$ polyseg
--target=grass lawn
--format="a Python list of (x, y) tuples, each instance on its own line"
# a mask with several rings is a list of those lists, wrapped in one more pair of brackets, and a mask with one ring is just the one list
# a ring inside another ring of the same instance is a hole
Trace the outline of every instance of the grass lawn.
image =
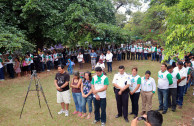
[[(66, 125), (66, 126), (70, 125), (74, 126), (78, 125), (83, 126), (88, 126), (92, 125), (92, 121), (94, 120), (94, 114), (92, 114), (92, 118), (90, 120), (77, 118), (77, 115), (72, 115), (71, 113), (75, 110), (75, 106), (71, 95), (71, 102), (69, 110), (70, 113), (69, 117), (65, 117), (65, 115), (58, 115), (57, 112), (61, 109), (60, 105), (56, 103), (56, 90), (54, 84), (54, 78), (57, 71), (53, 71), (49, 72), (45, 72), (38, 75), (48, 102), (50, 108), (53, 115), (54, 119), (51, 119), (46, 105), (42, 96), (42, 94), (40, 98), (42, 107), (40, 110), (37, 97), (36, 92), (30, 92), (23, 112), (22, 119), (19, 119), (19, 117), (25, 96), (28, 88), (29, 82), (29, 77), (23, 77), (19, 79), (18, 78), (4, 81), (0, 83), (0, 125), (3, 126), (24, 126), (22, 125), (43, 126)], [(120, 61), (122, 62), (114, 61), (113, 64), (113, 72), (108, 74), (109, 81), (110, 85), (108, 86), (107, 95), (107, 106), (106, 110), (107, 114), (107, 124), (105, 125), (111, 126), (130, 125), (130, 123), (125, 123), (124, 118), (115, 119), (115, 116), (117, 113), (115, 96), (113, 90), (112, 80), (114, 75), (118, 70), (118, 65), (125, 65), (127, 73), (131, 72), (131, 68), (135, 66), (139, 68), (138, 75), (143, 76), (146, 70), (151, 70), (152, 76), (155, 80), (157, 84), (157, 73), (160, 69), (160, 63), (156, 62), (146, 61)], [(163, 126), (191, 126), (193, 122), (191, 121), (194, 116), (194, 97), (192, 94), (192, 86), (188, 93), (184, 98), (184, 102), (183, 109), (179, 109), (175, 112), (173, 112), (169, 109), (167, 114), (163, 115), (164, 121)], [(153, 110), (158, 109), (158, 96), (156, 92), (153, 98)], [(91, 69), (90, 64), (85, 64), (85, 69), (79, 71), (86, 71)], [(141, 111), (141, 96), (139, 102), (139, 114)], [(129, 112), (131, 112), (131, 102), (129, 98)], [(145, 126), (141, 121), (138, 126)], [(129, 116), (129, 120), (132, 120), (133, 116)], [(77, 65), (74, 69), (77, 70)], [(34, 85), (31, 87), (34, 88)]]

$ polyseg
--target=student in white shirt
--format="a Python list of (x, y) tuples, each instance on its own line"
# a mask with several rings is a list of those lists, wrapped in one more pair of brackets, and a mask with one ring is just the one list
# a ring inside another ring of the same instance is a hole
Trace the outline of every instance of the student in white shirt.
[(79, 65), (79, 69), (82, 69), (83, 67), (84, 60), (83, 57), (83, 53), (82, 55), (80, 51), (77, 57), (77, 58)]
[(99, 59), (100, 59), (104, 62), (102, 63), (105, 63), (106, 57), (103, 53), (102, 51)]
[(131, 60), (135, 60), (135, 49), (134, 45), (132, 45), (131, 50)]
[(96, 68), (97, 67), (101, 67), (104, 73), (105, 65), (104, 63), (100, 58), (98, 62), (95, 67)]
[(140, 92), (141, 78), (138, 74), (137, 76), (137, 71), (139, 70), (135, 67), (133, 68), (132, 69), (132, 75), (130, 75), (130, 77), (131, 83), (129, 87), (130, 93), (130, 97), (132, 104), (132, 112), (129, 114), (132, 115), (134, 114), (135, 115), (134, 117), (135, 119), (138, 115), (139, 106), (138, 104)]
[(106, 55), (106, 59), (108, 67), (108, 73), (109, 71), (112, 72), (112, 60), (113, 54), (109, 51), (111, 50), (108, 50)]
[(53, 57), (54, 59), (54, 65), (55, 69), (58, 69), (58, 63), (59, 55), (56, 51), (55, 49), (54, 51)]
[(148, 107), (147, 112), (151, 110), (152, 110), (152, 98), (155, 93), (156, 89), (156, 86), (155, 81), (151, 76), (150, 78), (151, 72), (149, 70), (145, 72), (145, 76), (141, 78), (141, 90), (142, 106), (142, 111), (141, 115), (147, 114), (146, 113), (146, 106)]
[(167, 67), (168, 72), (172, 75), (173, 79), (172, 77), (173, 83), (172, 85), (169, 85), (169, 89), (168, 102), (168, 107), (173, 109), (172, 110), (174, 113), (176, 109), (176, 103), (177, 89), (177, 82), (180, 78), (181, 80), (180, 76), (181, 75), (177, 72), (172, 69), (174, 69), (173, 66), (171, 66), (171, 65)]
[(166, 114), (168, 109), (168, 99), (169, 85), (173, 84), (172, 77), (172, 76), (167, 70), (167, 66), (164, 62), (162, 65), (161, 63), (161, 69), (158, 73), (158, 93), (159, 107), (158, 111), (163, 111), (162, 114)]
[(176, 83), (178, 83), (177, 92), (177, 97), (176, 100), (177, 98), (176, 102), (178, 106), (179, 109), (182, 109), (183, 101), (184, 86), (186, 85), (187, 77), (187, 70), (184, 66), (183, 68), (183, 62), (182, 61), (178, 61), (177, 65), (178, 66), (174, 68), (174, 71), (179, 73), (180, 74), (180, 78), (182, 78)]
[(117, 105), (117, 109), (118, 113), (115, 118), (118, 118), (122, 116), (123, 115), (126, 122), (129, 122), (128, 117), (128, 107), (129, 91), (129, 86), (131, 83), (129, 75), (125, 73), (125, 67), (123, 66), (119, 66), (119, 71), (118, 73), (114, 75), (113, 82), (112, 82), (114, 87), (114, 91), (116, 99)]
[(148, 47), (146, 47), (145, 46), (144, 51), (145, 60), (147, 60), (148, 54)]

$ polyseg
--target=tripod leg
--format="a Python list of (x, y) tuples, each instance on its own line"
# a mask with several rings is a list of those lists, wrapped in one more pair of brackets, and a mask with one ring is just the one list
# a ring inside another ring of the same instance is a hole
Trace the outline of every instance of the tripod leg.
[(45, 97), (41, 84), (40, 87), (40, 91), (41, 91), (44, 98), (45, 102), (47, 105), (47, 107), (49, 111), (51, 117), (53, 120), (53, 117), (50, 110), (49, 106), (46, 99), (46, 95)]
[(37, 82), (36, 85), (37, 96), (39, 101), (39, 105), (41, 109), (40, 98), (38, 86)]

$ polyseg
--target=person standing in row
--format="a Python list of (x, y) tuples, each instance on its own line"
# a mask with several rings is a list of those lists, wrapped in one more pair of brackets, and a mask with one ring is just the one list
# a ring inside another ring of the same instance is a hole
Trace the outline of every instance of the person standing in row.
[(112, 82), (114, 87), (114, 91), (116, 99), (117, 105), (117, 109), (118, 113), (115, 118), (118, 118), (122, 116), (123, 115), (126, 122), (129, 122), (128, 117), (128, 107), (129, 91), (129, 86), (131, 83), (129, 75), (125, 73), (125, 67), (123, 66), (119, 66), (119, 71), (118, 73), (114, 75), (113, 82)]
[(173, 84), (169, 86), (168, 102), (168, 107), (173, 109), (172, 110), (174, 113), (176, 109), (176, 103), (177, 89), (177, 82), (180, 78), (181, 80), (180, 75), (180, 74), (172, 69), (174, 69), (171, 65), (167, 67), (168, 72), (171, 74), (173, 78), (172, 78), (173, 80)]
[[(93, 97), (92, 90), (91, 86), (92, 76), (90, 72), (86, 72), (85, 74), (84, 72), (84, 80), (83, 80), (81, 85), (82, 101), (82, 107), (83, 115), (80, 117), (82, 118), (86, 117), (86, 115), (88, 120), (89, 119), (91, 118), (92, 108), (92, 101)], [(89, 112), (88, 116), (87, 116), (86, 111), (86, 103), (88, 103), (88, 106)]]
[(139, 106), (138, 104), (140, 92), (141, 78), (138, 74), (137, 76), (138, 68), (134, 67), (133, 69), (132, 67), (132, 75), (130, 75), (131, 85), (129, 86), (130, 92), (130, 97), (132, 105), (132, 112), (128, 114), (133, 115), (134, 113), (134, 117), (135, 119), (138, 115)]
[(172, 85), (173, 83), (172, 76), (167, 70), (167, 66), (164, 62), (161, 66), (161, 70), (158, 73), (158, 93), (159, 107), (158, 111), (163, 111), (162, 114), (166, 114), (168, 109), (168, 97), (169, 89), (169, 85)]
[(11, 54), (8, 54), (7, 61), (6, 59), (7, 63), (7, 72), (9, 73), (9, 77), (13, 79), (15, 77), (14, 74), (13, 62), (13, 58)]
[(54, 65), (55, 69), (57, 69), (59, 60), (59, 55), (56, 51), (55, 49), (54, 51), (53, 57), (54, 59)]
[(131, 60), (135, 60), (135, 50), (136, 50), (134, 46), (135, 45), (132, 45), (131, 50)]
[(177, 65), (178, 66), (174, 68), (174, 71), (179, 73), (180, 74), (180, 78), (182, 78), (176, 83), (178, 83), (177, 92), (176, 104), (177, 104), (179, 109), (182, 109), (183, 101), (184, 85), (185, 87), (186, 83), (187, 79), (186, 80), (187, 76), (187, 69), (183, 66), (183, 62), (182, 61), (178, 61)]
[[(93, 124), (95, 124), (100, 121), (101, 118), (101, 121), (101, 126), (105, 126), (106, 120), (106, 91), (108, 87), (109, 84), (108, 77), (103, 74), (102, 69), (101, 67), (95, 67), (96, 74), (97, 75), (93, 76), (91, 84), (92, 84), (92, 88), (94, 100), (95, 114), (95, 121), (94, 119)], [(100, 116), (100, 107), (101, 109), (101, 117)]]
[(106, 57), (102, 51), (99, 59), (100, 60), (104, 61), (102, 62), (105, 63)]
[(72, 94), (74, 101), (76, 109), (73, 113), (74, 114), (78, 114), (79, 117), (83, 116), (82, 115), (82, 99), (81, 88), (82, 78), (81, 80), (79, 72), (75, 72), (74, 75), (73, 79), (72, 79), (70, 87), (72, 88)]
[(113, 56), (111, 52), (109, 51), (111, 50), (108, 50), (106, 55), (106, 59), (108, 68), (108, 73), (109, 71), (112, 72), (112, 58)]
[(151, 72), (149, 70), (145, 72), (145, 76), (141, 78), (141, 90), (142, 106), (142, 111), (141, 115), (147, 114), (146, 113), (146, 106), (148, 106), (147, 112), (151, 110), (152, 108), (152, 98), (155, 93), (156, 89), (156, 87), (155, 80), (151, 77), (149, 76), (151, 76)]
[(130, 60), (131, 50), (131, 45), (128, 45), (127, 48), (127, 60)]
[(139, 60), (139, 48), (138, 44), (136, 48), (135, 48), (136, 60)]
[(2, 54), (0, 52), (0, 81), (4, 81), (5, 77), (4, 79), (4, 70), (3, 63)]
[(147, 58), (148, 56), (148, 48), (146, 47), (144, 48), (144, 52), (145, 60), (149, 59)]
[(65, 71), (64, 66), (65, 65), (59, 65), (58, 68), (58, 73), (56, 74), (54, 84), (57, 90), (57, 103), (60, 103), (62, 108), (58, 113), (59, 114), (65, 113), (65, 116), (69, 116), (69, 110), (68, 112), (70, 101), (70, 97), (69, 84), (70, 78), (69, 74)]
[(92, 53), (90, 53), (91, 59), (92, 70), (94, 70), (94, 69), (96, 65), (96, 61), (97, 55), (94, 51), (94, 49), (92, 49)]
[(77, 57), (79, 65), (79, 69), (82, 69), (83, 67), (84, 60), (83, 55), (80, 51)]

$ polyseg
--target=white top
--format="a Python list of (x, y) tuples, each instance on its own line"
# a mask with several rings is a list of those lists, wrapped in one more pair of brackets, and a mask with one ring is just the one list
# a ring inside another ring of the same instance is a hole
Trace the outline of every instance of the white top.
[(41, 62), (44, 62), (45, 61), (44, 54), (42, 54), (40, 55), (41, 59)]
[(77, 57), (78, 61), (78, 62), (82, 62), (83, 60), (83, 54), (79, 55), (79, 53)]
[(56, 52), (54, 55), (53, 53), (54, 59), (54, 61), (58, 61), (58, 54)]
[(107, 56), (103, 55), (104, 56), (100, 55), (100, 59), (104, 60), (102, 61), (105, 62), (106, 57)]
[(151, 51), (151, 48), (148, 48), (148, 52), (151, 53), (152, 49)]
[(112, 55), (112, 53), (108, 54), (107, 52), (106, 57), (107, 62), (112, 62), (113, 53)]
[[(93, 84), (94, 82), (94, 86), (95, 90), (96, 90), (100, 89), (104, 87), (104, 85), (108, 85), (109, 84), (104, 84), (105, 80), (105, 78), (106, 80), (107, 78), (106, 83), (108, 80), (107, 76), (103, 75), (102, 74), (102, 78), (101, 76), (99, 80), (98, 78), (99, 78), (96, 74), (94, 77), (93, 75), (92, 82)], [(96, 94), (99, 95), (100, 98), (106, 98), (106, 89), (105, 91), (99, 92)], [(92, 96), (95, 97), (95, 96), (96, 95)]]
[(194, 61), (191, 60), (192, 66), (194, 69)]
[[(114, 84), (116, 84), (122, 88), (126, 86), (124, 85), (130, 85), (131, 83), (129, 75), (124, 72), (124, 74), (120, 74), (120, 73), (115, 74), (112, 82)], [(115, 88), (116, 88), (116, 87), (115, 86)]]
[(182, 86), (186, 85), (187, 77), (187, 71), (187, 70), (184, 66), (180, 71), (177, 66), (176, 68), (175, 66), (174, 71), (179, 73), (181, 78), (184, 77), (186, 77), (186, 78), (179, 83), (178, 86)]
[(139, 48), (139, 52), (142, 52), (143, 51), (143, 47), (141, 45)]
[(8, 60), (7, 64), (12, 64), (13, 62), (13, 58), (10, 54), (8, 57)]
[(131, 52), (135, 52), (135, 48), (133, 46), (131, 49)]
[[(173, 84), (168, 86), (170, 87), (168, 88), (177, 88), (177, 80), (178, 82), (177, 74), (179, 74), (177, 71), (173, 71), (173, 72), (169, 74), (171, 74), (173, 78), (172, 77), (173, 81)], [(181, 75), (179, 75), (179, 76), (180, 76)]]
[[(141, 77), (138, 75), (135, 76), (135, 77), (131, 75), (128, 77), (130, 77), (131, 83), (129, 87), (129, 88), (131, 92), (134, 91), (134, 90), (137, 86), (138, 81), (141, 81)], [(140, 91), (140, 86), (139, 88), (135, 93), (141, 92)]]
[(96, 68), (97, 67), (101, 67), (103, 71), (105, 68), (105, 66), (103, 62), (102, 64), (98, 62), (95, 67)]
[(148, 48), (144, 48), (144, 53), (148, 53)]
[(155, 80), (151, 77), (150, 76), (148, 80), (145, 79), (145, 77), (142, 77), (141, 80), (141, 90), (144, 91), (154, 91), (155, 92), (156, 91), (156, 87)]
[(33, 61), (33, 55), (31, 54), (30, 53), (31, 63), (35, 63)]
[(4, 67), (3, 66), (2, 63), (2, 59), (0, 57), (0, 68)]
[(135, 47), (136, 52), (139, 52), (139, 47)]
[(167, 70), (164, 72), (161, 71), (161, 69), (158, 73), (158, 88), (161, 89), (168, 89), (169, 87), (169, 82), (167, 76), (169, 73)]

